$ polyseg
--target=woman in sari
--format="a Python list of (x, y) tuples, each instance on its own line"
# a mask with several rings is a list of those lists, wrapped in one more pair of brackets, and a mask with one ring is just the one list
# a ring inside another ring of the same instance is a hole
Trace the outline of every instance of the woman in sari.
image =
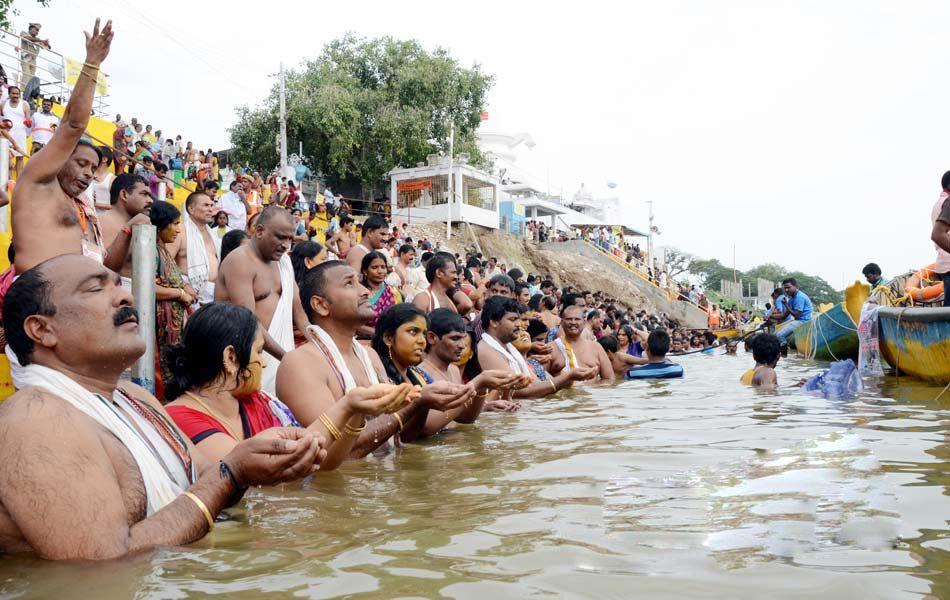
[(169, 202), (154, 202), (149, 212), (150, 220), (157, 230), (156, 301), (156, 330), (159, 370), (160, 377), (157, 383), (157, 398), (163, 398), (161, 383), (167, 381), (170, 374), (169, 367), (160, 350), (178, 343), (183, 329), (186, 315), (194, 299), (188, 291), (177, 263), (169, 248), (180, 235), (181, 217), (179, 210)]
[(371, 251), (364, 256), (361, 263), (361, 282), (369, 291), (370, 295), (369, 302), (377, 316), (366, 325), (366, 331), (361, 331), (361, 334), (371, 336), (381, 314), (391, 307), (402, 302), (402, 296), (398, 290), (385, 282), (388, 271), (388, 264), (383, 254), (378, 251)]

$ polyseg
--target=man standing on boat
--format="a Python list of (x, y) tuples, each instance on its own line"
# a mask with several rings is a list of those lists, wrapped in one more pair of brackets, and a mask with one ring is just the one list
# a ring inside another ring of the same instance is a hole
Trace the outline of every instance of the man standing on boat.
[(942, 280), (944, 287), (944, 307), (950, 306), (950, 294), (946, 293), (950, 285), (950, 170), (942, 176), (942, 186), (943, 190), (932, 210), (932, 216), (933, 226), (931, 239), (935, 244), (937, 253), (935, 271)]
[(786, 320), (789, 316), (795, 320), (776, 332), (777, 337), (784, 343), (793, 332), (803, 324), (811, 320), (813, 311), (811, 299), (803, 292), (799, 291), (796, 278), (788, 278), (781, 282), (785, 293), (783, 310), (780, 316), (780, 320)]

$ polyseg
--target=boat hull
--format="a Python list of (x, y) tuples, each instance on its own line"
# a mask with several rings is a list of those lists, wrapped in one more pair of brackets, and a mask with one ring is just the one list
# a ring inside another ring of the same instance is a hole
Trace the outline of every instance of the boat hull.
[(858, 351), (859, 343), (856, 325), (841, 302), (825, 312), (815, 315), (813, 319), (805, 325), (801, 326), (794, 334), (796, 351), (802, 356), (822, 360), (843, 360), (849, 358), (854, 359), (858, 358)]
[(926, 380), (945, 384), (950, 382), (950, 308), (882, 308), (878, 311), (879, 325), (879, 345), (882, 355), (892, 367), (900, 373)]

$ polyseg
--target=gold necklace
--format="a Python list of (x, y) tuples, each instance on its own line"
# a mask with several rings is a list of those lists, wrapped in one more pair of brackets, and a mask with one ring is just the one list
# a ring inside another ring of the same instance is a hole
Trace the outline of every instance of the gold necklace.
[(204, 402), (201, 398), (189, 391), (184, 392), (188, 396), (203, 408), (211, 416), (218, 420), (221, 425), (224, 426), (230, 436), (236, 441), (241, 441), (244, 439), (243, 435), (239, 437), (234, 432), (229, 425), (227, 419)]

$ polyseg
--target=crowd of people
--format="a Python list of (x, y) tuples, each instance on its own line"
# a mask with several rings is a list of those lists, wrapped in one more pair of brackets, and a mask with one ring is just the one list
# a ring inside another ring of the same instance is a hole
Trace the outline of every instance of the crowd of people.
[[(551, 275), (528, 273), (480, 253), (453, 254), (374, 214), (359, 225), (339, 204), (334, 212), (319, 198), (307, 218), (303, 207), (271, 202), (254, 212), (247, 197), (254, 192), (254, 176), (238, 177), (223, 196), (209, 183), (187, 196), (183, 212), (154, 192), (144, 155), (131, 172), (119, 169), (108, 187), (109, 208), (100, 212), (84, 195), (103, 165), (104, 151), (85, 137), (98, 67), (108, 54), (113, 30), (97, 22), (87, 41), (87, 57), (59, 128), (26, 165), (14, 189), (12, 267), (0, 279), (4, 342), (17, 392), (0, 407), (0, 534), (2, 552), (32, 551), (43, 557), (102, 559), (197, 540), (210, 530), (223, 509), (239, 501), (247, 487), (291, 481), (476, 421), (487, 411), (516, 411), (525, 403), (575, 386), (629, 379), (683, 377), (683, 368), (667, 359), (669, 351), (710, 342), (687, 332), (666, 314), (652, 314), (603, 293), (557, 285)], [(156, 393), (129, 382), (128, 370), (146, 352), (130, 287), (132, 228), (148, 223), (156, 228)], [(754, 384), (768, 379), (760, 368)]]

